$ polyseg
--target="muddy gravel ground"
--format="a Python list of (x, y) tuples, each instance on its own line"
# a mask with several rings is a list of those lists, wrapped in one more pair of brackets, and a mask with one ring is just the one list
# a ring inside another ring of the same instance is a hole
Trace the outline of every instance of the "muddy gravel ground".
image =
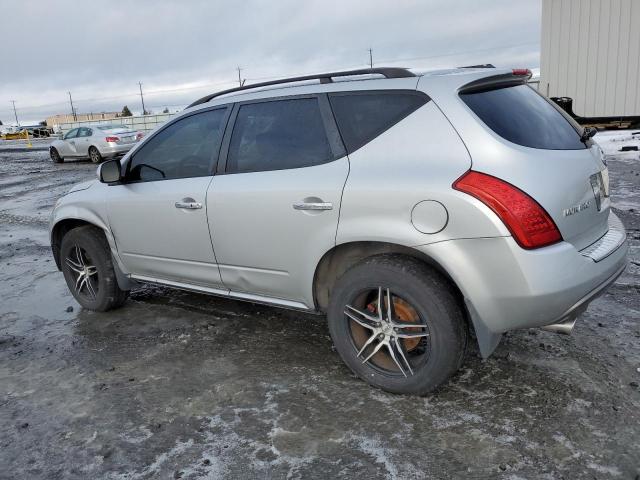
[(638, 479), (640, 470), (640, 160), (629, 157), (610, 160), (614, 205), (630, 232), (630, 266), (608, 293), (593, 303), (569, 337), (532, 329), (508, 334), (494, 355), (484, 362), (473, 348), (459, 374), (433, 395), (423, 398), (400, 397), (372, 389), (349, 373), (333, 349), (324, 318), (157, 287), (140, 287), (122, 309), (106, 314), (84, 311), (72, 298), (50, 254), (47, 230), (48, 216), (56, 200), (74, 183), (94, 177), (96, 167), (86, 161), (53, 165), (44, 151), (0, 152), (0, 479), (292, 478), (609, 478)]

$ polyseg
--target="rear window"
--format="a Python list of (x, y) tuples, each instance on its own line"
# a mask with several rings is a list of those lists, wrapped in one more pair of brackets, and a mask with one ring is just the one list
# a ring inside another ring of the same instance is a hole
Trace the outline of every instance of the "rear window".
[(119, 125), (101, 125), (103, 126), (98, 126), (97, 128), (104, 131), (114, 130), (117, 129), (130, 130), (128, 127)]
[(372, 92), (362, 93), (351, 92), (330, 94), (330, 101), (347, 153), (351, 153), (366, 144), (403, 119), (428, 101), (428, 96), (414, 92)]
[(527, 85), (518, 85), (471, 93), (461, 93), (461, 98), (482, 121), (497, 134), (509, 141), (523, 146), (540, 149), (561, 150), (574, 150), (587, 148), (585, 144), (580, 140), (580, 135), (567, 118), (547, 100)]

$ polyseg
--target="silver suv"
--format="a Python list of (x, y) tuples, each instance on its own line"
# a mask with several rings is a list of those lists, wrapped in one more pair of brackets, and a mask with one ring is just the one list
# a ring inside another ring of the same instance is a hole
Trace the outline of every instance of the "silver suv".
[(580, 128), (562, 111), (527, 85), (528, 70), (468, 68), (419, 74), (404, 69), (382, 68), (293, 78), (243, 87), (203, 97), (146, 138), (120, 160), (107, 161), (98, 167), (99, 180), (78, 185), (57, 202), (51, 218), (51, 242), (54, 256), (74, 297), (84, 308), (105, 311), (122, 305), (135, 282), (153, 283), (287, 308), (325, 313), (336, 349), (348, 367), (370, 384), (392, 392), (424, 394), (441, 384), (461, 366), (470, 337), (475, 339), (483, 356), (491, 355), (505, 331), (538, 326), (569, 333), (577, 317), (625, 269), (627, 248), (625, 229), (610, 208), (608, 173), (600, 148), (591, 141), (593, 131)]

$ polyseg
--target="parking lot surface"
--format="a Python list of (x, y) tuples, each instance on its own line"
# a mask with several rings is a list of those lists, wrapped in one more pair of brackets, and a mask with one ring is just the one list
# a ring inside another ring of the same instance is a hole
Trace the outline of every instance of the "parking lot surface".
[(136, 289), (122, 309), (104, 314), (82, 310), (72, 298), (50, 252), (47, 229), (48, 216), (56, 200), (73, 184), (95, 177), (95, 166), (85, 161), (53, 165), (45, 151), (0, 151), (0, 479), (292, 478), (603, 478), (638, 479), (640, 468), (640, 160), (629, 156), (610, 159), (613, 204), (628, 230), (631, 247), (627, 271), (580, 319), (571, 337), (535, 330), (516, 331), (506, 335), (495, 354), (484, 362), (473, 348), (459, 373), (435, 394), (422, 398), (397, 396), (373, 389), (353, 376), (336, 355), (323, 317), (149, 286)]

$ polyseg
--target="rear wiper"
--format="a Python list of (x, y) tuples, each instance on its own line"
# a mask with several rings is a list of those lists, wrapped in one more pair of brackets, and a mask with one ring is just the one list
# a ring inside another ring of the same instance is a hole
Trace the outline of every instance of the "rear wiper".
[(591, 138), (599, 131), (596, 127), (585, 127), (582, 134), (581, 135), (580, 140), (585, 143)]

